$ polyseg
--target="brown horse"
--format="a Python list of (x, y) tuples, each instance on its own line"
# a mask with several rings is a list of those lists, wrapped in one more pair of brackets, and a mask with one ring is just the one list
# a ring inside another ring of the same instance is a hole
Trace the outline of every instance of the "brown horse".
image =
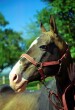
[[(55, 107), (53, 107), (52, 103), (49, 102), (48, 95), (46, 88), (44, 87), (40, 90), (32, 92), (28, 91), (27, 91), (20, 93), (15, 93), (15, 92), (10, 86), (6, 85), (5, 85), (1, 87), (0, 90), (0, 110), (56, 110)], [(52, 90), (56, 91), (55, 90), (56, 86), (55, 84), (55, 80), (51, 81), (47, 84), (47, 87), (52, 88)], [(60, 103), (54, 98), (53, 97), (53, 101), (57, 103), (58, 104)]]
[(32, 93), (26, 92), (24, 93), (16, 94), (15, 91), (14, 91), (7, 85), (6, 85), (0, 88), (0, 110), (39, 110), (38, 106), (39, 108), (38, 104), (39, 100), (38, 102), (40, 94), (38, 93), (39, 94), (35, 93), (34, 94)]
[[(42, 24), (41, 23), (41, 28), (43, 32), (42, 33), (38, 38), (34, 40), (30, 47), (27, 51), (27, 53), (22, 55), (19, 60), (13, 68), (9, 75), (10, 85), (16, 92), (19, 92), (24, 91), (24, 90), (29, 82), (36, 80), (40, 80), (39, 81), (49, 76), (55, 76), (57, 89), (59, 97), (60, 95), (60, 99), (63, 94), (67, 86), (69, 85), (71, 81), (70, 81), (68, 72), (67, 68), (69, 68), (72, 63), (73, 63), (71, 57), (68, 46), (66, 43), (60, 36), (57, 29), (56, 24), (53, 17), (51, 15), (50, 22), (50, 31), (46, 32), (46, 30)], [(70, 110), (73, 110), (70, 108), (69, 106)]]

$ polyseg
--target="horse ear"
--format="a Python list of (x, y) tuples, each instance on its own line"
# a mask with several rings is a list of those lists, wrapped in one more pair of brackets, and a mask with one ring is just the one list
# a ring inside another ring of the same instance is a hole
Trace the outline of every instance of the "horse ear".
[[(54, 32), (56, 36), (52, 36), (52, 38), (54, 41), (56, 45), (61, 51), (62, 55), (63, 54), (65, 50), (67, 47), (67, 46), (63, 39), (59, 36), (56, 25), (53, 15), (52, 17), (51, 15), (50, 20), (50, 31), (52, 31), (52, 34)], [(58, 38), (57, 39), (57, 37), (58, 37)]]
[(50, 30), (53, 30), (56, 34), (58, 32), (57, 29), (54, 17), (51, 15), (50, 18)]
[(46, 32), (46, 30), (43, 25), (41, 21), (40, 25), (42, 32)]

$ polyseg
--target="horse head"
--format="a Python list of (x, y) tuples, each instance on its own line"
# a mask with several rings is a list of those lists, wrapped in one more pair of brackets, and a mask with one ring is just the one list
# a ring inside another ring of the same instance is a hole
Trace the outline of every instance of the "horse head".
[(65, 62), (65, 66), (70, 64), (66, 62), (68, 61), (65, 61), (65, 57), (67, 54), (67, 50), (68, 46), (67, 45), (64, 41), (65, 40), (61, 39), (60, 34), (59, 36), (58, 32), (54, 18), (51, 15), (50, 20), (50, 31), (49, 29), (48, 33), (41, 22), (41, 26), (42, 34), (34, 40), (27, 51), (27, 53), (22, 55), (19, 60), (15, 65), (11, 71), (9, 75), (10, 85), (15, 91), (19, 92), (24, 90), (29, 82), (36, 80), (41, 80), (49, 76), (56, 76), (57, 79), (59, 75), (58, 75), (61, 71), (61, 65), (60, 65), (63, 59), (63, 62)]

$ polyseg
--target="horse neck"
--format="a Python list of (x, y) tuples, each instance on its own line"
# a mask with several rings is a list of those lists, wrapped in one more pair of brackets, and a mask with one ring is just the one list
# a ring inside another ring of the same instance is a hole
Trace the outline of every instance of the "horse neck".
[(61, 71), (59, 75), (55, 77), (56, 81), (57, 90), (60, 97), (61, 95), (62, 97), (63, 92), (64, 94), (65, 89), (70, 83), (69, 76), (68, 78), (68, 73), (66, 69), (62, 68), (63, 71), (62, 72)]
[(73, 62), (70, 54), (69, 52), (67, 57), (66, 60), (63, 61), (60, 72), (56, 77), (55, 75), (56, 80), (56, 84), (58, 92), (58, 93), (61, 97), (64, 92), (66, 88), (70, 83), (69, 75), (68, 74), (68, 70), (67, 69), (69, 68), (70, 64), (74, 63)]

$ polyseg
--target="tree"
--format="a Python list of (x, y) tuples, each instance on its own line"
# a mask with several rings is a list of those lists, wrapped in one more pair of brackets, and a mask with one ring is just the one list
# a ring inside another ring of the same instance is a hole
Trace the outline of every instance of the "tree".
[(63, 37), (63, 39), (67, 41), (70, 45), (71, 53), (72, 53), (72, 57), (75, 58), (75, 47), (74, 49), (75, 45), (75, 1), (73, 0), (42, 0), (42, 1), (47, 3), (47, 6), (39, 12), (39, 10), (36, 15), (36, 20), (37, 18), (38, 24), (41, 20), (45, 26), (45, 27), (49, 29), (49, 19), (50, 15), (54, 15), (54, 16), (56, 20), (57, 27), (59, 31), (59, 32)]
[(25, 34), (26, 32), (27, 39), (25, 39), (26, 49), (27, 50), (32, 42), (33, 42), (34, 39), (39, 36), (41, 31), (40, 30), (39, 26), (35, 21), (31, 21), (30, 23), (25, 26), (26, 27), (27, 27), (25, 30)]
[[(30, 20), (32, 21), (24, 27), (26, 27), (25, 31), (27, 35), (28, 38), (34, 37), (35, 37), (39, 36), (40, 32), (39, 24), (35, 23), (37, 22), (35, 21)], [(28, 37), (28, 36), (29, 36), (30, 37)]]
[(25, 44), (23, 38), (21, 37), (21, 33), (16, 32), (11, 29), (8, 29), (4, 28), (8, 25), (6, 24), (9, 24), (5, 19), (3, 15), (0, 13), (0, 71), (2, 71), (5, 67), (12, 66), (16, 61), (16, 59), (17, 61), (23, 51), (25, 50)]
[(2, 14), (1, 12), (0, 14), (0, 26), (5, 27), (8, 23), (9, 25), (8, 20), (7, 22)]

